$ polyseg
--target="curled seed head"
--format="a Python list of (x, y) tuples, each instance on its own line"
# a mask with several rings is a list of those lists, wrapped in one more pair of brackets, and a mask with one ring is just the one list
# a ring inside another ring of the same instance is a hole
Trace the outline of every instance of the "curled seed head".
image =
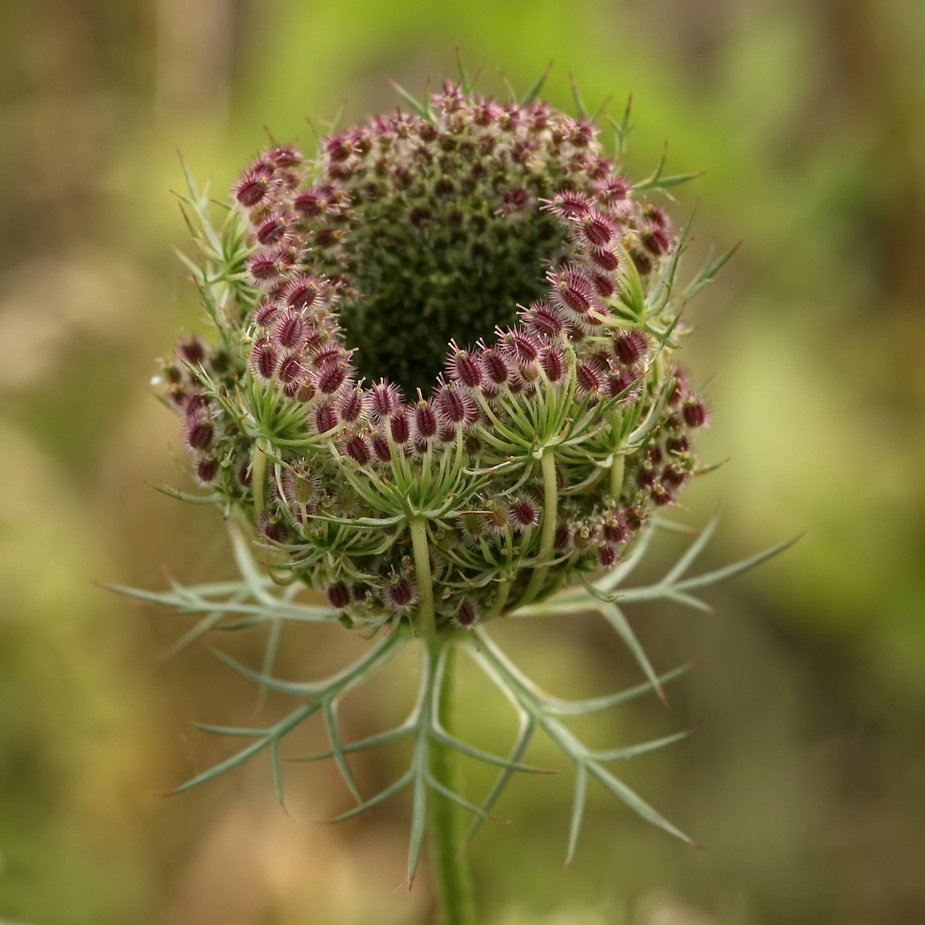
[[(577, 568), (610, 568), (655, 505), (669, 504), (696, 469), (692, 433), (708, 421), (707, 406), (674, 371), (673, 345), (665, 343), (664, 362), (648, 365), (654, 343), (644, 331), (659, 329), (661, 318), (627, 320), (614, 299), (627, 258), (646, 276), (662, 265), (678, 239), (663, 211), (646, 203), (603, 154), (589, 119), (568, 117), (541, 103), (495, 103), (447, 82), (429, 103), (433, 119), (397, 111), (322, 139), (318, 156), (306, 162), (295, 148), (275, 143), (240, 176), (233, 189), (233, 217), (243, 232), (236, 258), (236, 330), (215, 349), (198, 339), (183, 345), (163, 387), (179, 411), (197, 479), (246, 508), (256, 433), (265, 433), (274, 450), (274, 468), (263, 479), (268, 512), (255, 526), (262, 537), (288, 544), (300, 578), (316, 579), (334, 610), (351, 609), (371, 627), (417, 606), (419, 581), (407, 537), (396, 525), (379, 538), (328, 554), (329, 526), (319, 511), (340, 522), (381, 516), (385, 495), (361, 490), (364, 478), (400, 490), (430, 465), (439, 476), (431, 487), (451, 493), (465, 509), (432, 526), (435, 612), (442, 623), (469, 628), (491, 610), (496, 587), (483, 579), (505, 558), (505, 579), (522, 585), (535, 562), (541, 524), (563, 582)], [(557, 450), (556, 474), (563, 494), (549, 524), (526, 448), (532, 439), (571, 426), (566, 402), (589, 423)], [(645, 439), (627, 448), (626, 475), (616, 499), (605, 496), (611, 447), (599, 433), (623, 412), (651, 429)], [(646, 297), (655, 283), (643, 278)]]

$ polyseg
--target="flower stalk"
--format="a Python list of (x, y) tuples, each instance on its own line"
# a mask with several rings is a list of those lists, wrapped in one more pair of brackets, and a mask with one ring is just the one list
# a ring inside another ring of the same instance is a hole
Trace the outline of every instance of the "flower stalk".
[[(473, 883), (467, 855), (461, 851), (465, 836), (465, 826), (461, 808), (446, 793), (459, 793), (463, 790), (457, 750), (441, 742), (432, 744), (431, 768), (435, 779), (442, 791), (431, 792), (430, 827), (434, 878), (443, 925), (472, 925), (476, 922)], [(431, 657), (439, 657), (441, 648), (445, 651), (441, 662), (442, 676), (439, 686), (438, 715), (441, 727), (452, 735), (454, 728), (455, 705), (454, 698), (454, 678), (457, 654), (452, 640), (445, 636), (431, 644)]]
[(543, 503), (540, 547), (537, 555), (538, 565), (533, 569), (529, 583), (517, 607), (527, 606), (536, 598), (542, 588), (549, 570), (546, 564), (552, 556), (557, 520), (558, 498), (555, 456), (551, 448), (545, 447), (541, 450), (540, 459), (542, 478)]
[(416, 612), (416, 630), (429, 642), (435, 639), (437, 632), (434, 611), (434, 603), (431, 570), (429, 559), (429, 546), (426, 522), (423, 518), (417, 517), (409, 521), (415, 568), (420, 598)]

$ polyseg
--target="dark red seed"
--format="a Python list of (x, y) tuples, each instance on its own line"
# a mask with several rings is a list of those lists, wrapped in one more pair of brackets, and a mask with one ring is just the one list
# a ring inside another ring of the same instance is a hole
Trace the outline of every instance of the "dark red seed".
[(614, 228), (608, 219), (595, 210), (591, 210), (580, 217), (578, 224), (581, 237), (591, 248), (603, 248), (611, 241), (614, 235)]
[(337, 391), (346, 379), (349, 372), (349, 366), (342, 361), (337, 363), (324, 365), (319, 371), (317, 375), (317, 385), (320, 392), (327, 394), (331, 394)]
[(546, 302), (535, 302), (527, 309), (521, 312), (521, 316), (525, 324), (532, 328), (539, 334), (548, 337), (556, 337), (563, 328), (563, 324)]
[(533, 362), (537, 359), (542, 345), (538, 338), (522, 328), (514, 328), (504, 331), (496, 327), (496, 333), (502, 348), (507, 356), (518, 363)]
[(390, 433), (394, 442), (400, 445), (406, 444), (410, 438), (410, 425), (404, 409), (400, 408), (390, 416), (389, 421)]
[(540, 359), (546, 377), (552, 382), (558, 382), (561, 378), (563, 374), (563, 359), (561, 350), (557, 347), (545, 349)]
[(288, 305), (295, 309), (303, 309), (308, 307), (313, 303), (319, 292), (320, 288), (318, 281), (306, 276), (300, 276), (295, 279), (287, 282), (283, 290), (282, 295)]
[(288, 384), (294, 383), (302, 374), (303, 370), (298, 358), (294, 355), (287, 355), (280, 364), (278, 372), (278, 377), (281, 382)]
[(208, 420), (193, 420), (187, 423), (186, 438), (188, 446), (192, 449), (197, 450), (203, 450), (207, 448), (211, 445), (214, 435), (214, 426), (212, 422)]
[(590, 252), (590, 256), (592, 261), (603, 269), (611, 272), (616, 270), (619, 266), (619, 258), (614, 252), (606, 249), (595, 249)]
[(254, 373), (265, 380), (271, 379), (276, 371), (278, 359), (278, 353), (266, 338), (260, 338), (253, 345), (251, 352), (251, 368)]
[(524, 528), (534, 525), (539, 522), (539, 510), (534, 502), (527, 498), (523, 498), (512, 508), (512, 515), (515, 525)]
[(482, 363), (484, 371), (488, 379), (495, 384), (500, 385), (507, 381), (510, 375), (510, 369), (502, 356), (488, 348), (483, 351), (482, 358)]
[(213, 459), (201, 458), (196, 462), (196, 476), (200, 482), (207, 483), (214, 481), (218, 473), (219, 466), (217, 461)]
[(366, 440), (361, 436), (357, 435), (349, 439), (344, 447), (345, 451), (350, 458), (362, 465), (366, 465), (370, 460), (370, 450)]
[(474, 625), (477, 621), (478, 615), (473, 605), (467, 600), (462, 602), (454, 620), (461, 628), (468, 628)]
[(614, 336), (614, 353), (624, 364), (631, 366), (647, 355), (648, 343), (644, 334), (638, 330), (628, 330)]
[(337, 419), (335, 410), (329, 405), (325, 404), (321, 404), (316, 409), (314, 418), (316, 431), (320, 434), (326, 433), (333, 429), (337, 424)]
[(261, 244), (268, 245), (276, 244), (284, 238), (287, 232), (285, 224), (276, 216), (270, 216), (258, 224), (255, 231), (256, 237)]
[(482, 381), (482, 373), (476, 357), (473, 353), (460, 349), (451, 341), (451, 351), (447, 359), (446, 366), (447, 371), (451, 378), (466, 387), (471, 388), (478, 387)]
[(579, 389), (586, 393), (594, 393), (600, 390), (602, 383), (602, 377), (600, 372), (591, 362), (582, 362), (577, 365), (576, 372), (576, 379)]
[(336, 610), (341, 610), (347, 607), (351, 601), (351, 592), (347, 585), (343, 583), (338, 583), (329, 586), (326, 590), (326, 595), (329, 605)]
[(378, 459), (382, 462), (388, 462), (391, 458), (391, 451), (387, 439), (383, 436), (378, 434), (373, 437), (372, 443), (373, 451)]
[(598, 559), (599, 563), (602, 568), (610, 568), (616, 564), (617, 558), (617, 550), (612, 546), (605, 546), (598, 550)]
[(275, 301), (269, 300), (263, 300), (258, 305), (254, 315), (254, 324), (265, 328), (277, 313), (278, 307)]
[(206, 347), (203, 341), (198, 337), (194, 336), (188, 339), (180, 341), (177, 348), (181, 356), (190, 364), (194, 366), (201, 364), (205, 360), (206, 354)]
[(287, 311), (279, 316), (274, 327), (274, 339), (279, 346), (291, 349), (297, 347), (302, 340), (305, 324), (302, 318), (293, 311)]
[(398, 610), (404, 609), (415, 602), (416, 598), (416, 591), (413, 584), (407, 578), (401, 578), (397, 582), (389, 584), (387, 591), (387, 597), (392, 607)]
[(699, 399), (689, 399), (682, 405), (682, 415), (686, 424), (692, 428), (702, 427), (707, 423), (708, 415), (705, 403)]
[(322, 191), (313, 187), (305, 190), (296, 196), (293, 202), (293, 206), (296, 211), (307, 218), (314, 218), (323, 215), (328, 211), (327, 204), (327, 200)]
[(373, 414), (380, 418), (387, 418), (401, 403), (401, 394), (397, 386), (387, 380), (383, 379), (371, 386), (369, 390)]
[(341, 419), (347, 422), (354, 422), (360, 417), (364, 410), (364, 405), (363, 394), (352, 388), (344, 391), (338, 404), (338, 413)]
[(471, 413), (471, 400), (448, 384), (437, 393), (436, 400), (439, 414), (444, 425), (451, 426), (458, 425), (467, 421)]

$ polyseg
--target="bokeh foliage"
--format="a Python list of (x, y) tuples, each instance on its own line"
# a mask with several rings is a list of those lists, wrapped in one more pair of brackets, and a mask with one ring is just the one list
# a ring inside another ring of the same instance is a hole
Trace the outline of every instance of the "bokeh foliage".
[[(169, 351), (177, 330), (197, 326), (196, 296), (171, 252), (186, 233), (169, 189), (183, 183), (176, 152), (220, 194), (269, 132), (310, 146), (313, 131), (343, 108), (347, 122), (394, 103), (388, 77), (413, 90), (453, 69), (456, 43), (487, 92), (504, 92), (498, 66), (517, 88), (527, 88), (552, 58), (549, 101), (568, 108), (570, 71), (592, 105), (612, 94), (614, 114), (634, 94), (631, 174), (646, 176), (669, 138), (669, 166), (707, 174), (678, 193), (677, 216), (697, 205), (695, 252), (745, 242), (716, 283), (693, 304), (685, 361), (708, 386), (714, 420), (708, 451), (732, 462), (692, 490), (685, 518), (700, 523), (725, 498), (714, 562), (729, 560), (806, 529), (795, 551), (713, 595), (719, 614), (703, 619), (664, 608), (636, 614), (636, 624), (661, 669), (706, 652), (711, 657), (672, 691), (672, 711), (649, 705), (603, 719), (628, 742), (671, 732), (697, 717), (708, 721), (695, 739), (627, 766), (627, 780), (710, 849), (692, 853), (590, 793), (584, 843), (568, 871), (560, 872), (570, 790), (554, 778), (524, 779), (497, 810), (512, 824), (484, 827), (470, 848), (486, 922), (654, 922), (670, 908), (686, 924), (914, 922), (925, 916), (921, 864), (925, 815), (925, 597), (922, 457), (925, 453), (925, 275), (924, 5), (896, 0), (616, 0), (474, 2), (443, 8), (413, 0), (333, 2), (43, 0), (0, 5), (0, 378), (4, 485), (0, 540), (0, 919), (38, 923), (428, 922), (427, 885), (401, 893), (405, 807), (398, 805), (337, 829), (313, 824), (347, 808), (347, 796), (327, 768), (291, 769), (289, 817), (275, 807), (268, 775), (261, 767), (165, 802), (161, 793), (225, 753), (189, 729), (185, 720), (230, 721), (254, 709), (251, 691), (200, 648), (166, 662), (155, 659), (186, 626), (181, 619), (127, 607), (92, 585), (95, 579), (159, 587), (164, 566), (190, 582), (225, 573), (226, 544), (217, 517), (158, 496), (149, 483), (183, 483), (175, 421), (145, 390), (155, 355)], [(634, 666), (587, 621), (505, 627), (537, 678), (561, 695), (593, 694), (612, 685), (614, 666), (635, 682)], [(279, 672), (292, 679), (355, 654), (357, 641), (334, 633), (288, 640)], [(388, 719), (409, 695), (405, 664), (376, 690), (358, 692), (350, 720), (357, 734)], [(472, 677), (462, 694), (486, 702), (476, 737), (505, 742), (511, 718)], [(401, 763), (384, 751), (355, 769), (370, 792)], [(235, 657), (255, 658), (257, 641), (235, 643)]]

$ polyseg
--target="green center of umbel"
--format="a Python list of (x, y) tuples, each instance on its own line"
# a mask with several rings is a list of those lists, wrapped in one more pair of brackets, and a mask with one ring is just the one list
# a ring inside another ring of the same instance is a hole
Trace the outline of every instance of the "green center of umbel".
[(561, 252), (563, 237), (560, 226), (533, 201), (527, 211), (510, 215), (496, 214), (498, 200), (454, 190), (452, 194), (438, 194), (422, 183), (426, 191), (413, 206), (399, 198), (375, 199), (362, 204), (358, 225), (351, 231), (350, 251), (356, 251), (348, 272), (360, 294), (341, 309), (341, 320), (349, 344), (359, 349), (353, 358), (359, 374), (373, 380), (384, 376), (400, 385), (411, 398), (418, 387), (427, 395), (446, 357), (448, 341), (453, 338), (463, 347), (492, 336), (495, 326), (509, 324), (516, 318), (517, 304), (527, 305), (545, 292), (544, 267)]
[(551, 198), (566, 181), (566, 166), (546, 157), (542, 166), (529, 155), (540, 147), (534, 138), (521, 139), (521, 147), (471, 123), (453, 133), (422, 122), (411, 128), (409, 137), (378, 138), (370, 150), (337, 175), (337, 185), (351, 197), (336, 249), (325, 254), (328, 272), (346, 277), (352, 293), (340, 305), (340, 320), (358, 375), (372, 382), (384, 377), (400, 385), (409, 399), (418, 388), (427, 396), (443, 366), (451, 338), (464, 347), (492, 338), (495, 326), (515, 322), (518, 304), (527, 305), (546, 293), (545, 269), (562, 255), (566, 240), (562, 225), (542, 209), (541, 199)]

